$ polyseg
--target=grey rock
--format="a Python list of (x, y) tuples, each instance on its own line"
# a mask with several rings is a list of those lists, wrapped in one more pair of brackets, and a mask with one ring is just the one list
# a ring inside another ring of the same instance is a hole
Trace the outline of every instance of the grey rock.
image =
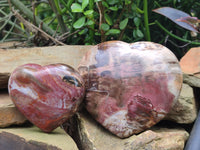
[(193, 123), (197, 116), (197, 108), (193, 92), (193, 88), (188, 85), (183, 83), (181, 92), (177, 102), (175, 104), (168, 115), (164, 118), (167, 120), (171, 120), (174, 121), (178, 123), (185, 124)]
[(64, 129), (71, 135), (80, 150), (148, 150), (183, 150), (185, 143), (188, 138), (189, 134), (183, 129), (176, 129), (158, 128), (154, 127), (143, 132), (137, 135), (130, 136), (129, 138), (122, 139), (112, 134), (105, 129), (93, 119), (92, 118), (89, 114), (85, 112), (81, 112), (81, 113), (75, 115), (68, 123), (63, 125)]
[(193, 87), (197, 87), (200, 88), (200, 78), (197, 77), (193, 75), (188, 74), (184, 74), (183, 72), (183, 82)]

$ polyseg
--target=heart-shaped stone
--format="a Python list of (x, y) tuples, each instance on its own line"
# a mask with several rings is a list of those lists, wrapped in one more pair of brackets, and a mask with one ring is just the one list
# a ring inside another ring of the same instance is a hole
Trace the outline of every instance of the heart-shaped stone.
[(84, 96), (85, 90), (84, 83), (82, 78), (78, 72), (71, 67), (67, 65), (61, 64), (55, 64), (43, 66), (36, 64), (26, 64), (21, 66), (20, 66), (14, 70), (10, 77), (8, 87), (10, 96), (12, 100), (21, 113), (24, 114), (27, 119), (38, 127), (45, 132), (50, 132), (56, 128), (71, 117), (77, 110)]
[(114, 134), (122, 138), (124, 138), (149, 128), (161, 120), (170, 110), (173, 105), (176, 101), (179, 95), (182, 83), (182, 73), (177, 59), (171, 51), (162, 45), (150, 42), (139, 42), (131, 44), (118, 41), (112, 41), (99, 44), (85, 55), (79, 66), (79, 72), (85, 81), (86, 89), (86, 97), (85, 106), (92, 116), (102, 125)]

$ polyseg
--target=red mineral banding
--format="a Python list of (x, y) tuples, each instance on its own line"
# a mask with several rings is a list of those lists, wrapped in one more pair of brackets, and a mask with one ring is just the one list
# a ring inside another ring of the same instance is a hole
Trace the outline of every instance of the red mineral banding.
[(21, 113), (24, 114), (27, 119), (38, 127), (45, 132), (50, 132), (67, 120), (77, 111), (79, 106), (83, 99), (85, 91), (84, 82), (80, 74), (71, 67), (67, 65), (61, 64), (55, 64), (43, 66), (36, 64), (26, 64), (21, 66), (20, 66), (13, 71), (9, 80), (9, 93), (12, 100)]
[(103, 126), (111, 132), (121, 138), (125, 138), (149, 128), (157, 123), (166, 116), (176, 101), (179, 95), (182, 83), (182, 73), (177, 59), (171, 51), (162, 45), (150, 42), (138, 42), (130, 44), (119, 41), (111, 41), (102, 43), (89, 50), (82, 60), (79, 66), (79, 71), (85, 82), (86, 88), (86, 96), (85, 105), (89, 113)]

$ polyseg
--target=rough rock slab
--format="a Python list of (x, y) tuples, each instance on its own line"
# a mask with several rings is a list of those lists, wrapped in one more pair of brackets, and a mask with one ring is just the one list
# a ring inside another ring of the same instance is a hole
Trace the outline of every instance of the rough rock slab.
[(0, 92), (0, 127), (6, 127), (12, 125), (19, 125), (25, 123), (27, 120), (18, 110), (14, 105), (9, 96), (8, 93), (4, 92)]
[(185, 130), (181, 129), (171, 129), (161, 128), (159, 129), (153, 128), (145, 131), (140, 134), (131, 136), (131, 137), (125, 139), (121, 139), (114, 135), (109, 132), (100, 125), (90, 117), (88, 113), (84, 112), (80, 112), (82, 113), (78, 114), (71, 119), (70, 122), (71, 127), (69, 127), (66, 123), (64, 126), (65, 130), (73, 137), (78, 146), (80, 150), (141, 150), (145, 149), (152, 150), (183, 150), (185, 142), (187, 139), (189, 135), (188, 134)]
[(196, 47), (192, 48), (181, 58), (180, 63), (181, 68), (184, 74), (183, 75), (183, 82), (188, 84), (189, 85), (193, 87), (197, 87), (200, 88), (200, 47)]
[(29, 63), (34, 63), (42, 65), (46, 65), (56, 63), (62, 63), (67, 64), (75, 68), (76, 69), (82, 58), (82, 57), (86, 52), (89, 49), (94, 46), (54, 46), (52, 47), (42, 47), (30, 48), (16, 49), (12, 49), (6, 50), (0, 49), (0, 88), (7, 88), (7, 83), (10, 73), (17, 67), (24, 64)]
[[(8, 80), (10, 75), (10, 73), (0, 73), (0, 89), (2, 89), (7, 88), (8, 84)], [(1, 56), (0, 55), (0, 57), (1, 57)], [(1, 70), (1, 69), (0, 68), (0, 70)]]
[(11, 42), (6, 42), (0, 43), (0, 49), (4, 49), (11, 48), (20, 47), (18, 46), (23, 47), (26, 45), (24, 43), (16, 41), (9, 41)]
[(183, 84), (182, 87), (182, 89), (179, 97), (178, 100), (171, 110), (169, 114), (165, 117), (166, 120), (170, 120), (174, 121), (178, 123), (186, 124), (193, 123), (195, 120), (197, 116), (197, 108), (196, 104), (192, 87), (186, 84)]
[(180, 61), (180, 65), (183, 72), (187, 74), (193, 75), (200, 78), (200, 47), (196, 47), (192, 48), (184, 55)]
[(184, 73), (183, 76), (183, 83), (185, 83), (191, 86), (191, 87), (195, 87), (200, 88), (200, 78), (193, 75), (187, 74)]
[(14, 128), (0, 129), (0, 149), (3, 150), (15, 150), (13, 149), (19, 150), (23, 150), (21, 149), (28, 150), (78, 150), (78, 149), (75, 143), (70, 136), (66, 134), (64, 130), (60, 128), (57, 128), (53, 133), (49, 134), (42, 132), (39, 128), (35, 127), (29, 127), (25, 128)]

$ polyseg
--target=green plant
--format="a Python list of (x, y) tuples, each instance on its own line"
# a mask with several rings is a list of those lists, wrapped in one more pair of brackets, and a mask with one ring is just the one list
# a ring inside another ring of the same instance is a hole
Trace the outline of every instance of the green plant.
[(11, 40), (15, 40), (16, 38), (16, 32), (13, 32), (14, 27), (18, 32), (21, 32), (20, 36), (22, 40), (25, 39), (25, 30), (24, 30), (19, 26), (21, 25), (16, 24), (17, 20), (15, 19), (13, 19), (13, 15), (10, 11), (9, 13), (8, 4), (6, 0), (2, 0), (1, 2), (0, 0), (0, 7), (1, 5), (0, 12), (0, 42), (3, 42), (7, 40), (9, 36), (12, 36), (12, 38), (7, 41)]
[[(50, 40), (46, 37), (41, 38), (40, 42), (34, 44), (42, 46), (44, 45), (61, 44), (55, 40), (57, 40), (66, 44), (75, 45), (96, 44), (104, 41), (113, 40), (121, 40), (130, 43), (143, 40), (156, 42), (165, 45), (171, 49), (177, 56), (179, 59), (190, 47), (199, 42), (199, 35), (192, 37), (189, 31), (175, 25), (173, 22), (166, 18), (153, 12), (154, 9), (166, 6), (174, 8), (179, 10), (183, 10), (192, 16), (200, 18), (200, 8), (199, 10), (200, 3), (195, 0), (169, 0), (165, 1), (159, 0), (134, 0), (136, 1), (128, 0), (53, 0), (36, 1), (36, 0), (29, 1), (10, 0), (10, 5), (28, 21), (32, 24), (38, 27), (51, 36)], [(13, 31), (17, 28), (23, 32), (19, 35), (25, 37), (24, 40), (29, 39), (34, 43), (34, 38), (40, 36), (41, 31), (34, 32), (26, 29), (28, 28), (22, 21), (17, 19), (16, 24), (13, 28), (8, 27)], [(12, 39), (14, 32), (10, 32), (3, 27), (3, 32), (8, 32), (10, 36), (6, 36), (5, 40)], [(4, 11), (7, 17), (9, 14), (8, 3), (5, 1)], [(24, 7), (20, 7), (19, 3), (23, 3)], [(174, 37), (168, 35), (175, 35)], [(12, 16), (12, 22), (14, 21)], [(1, 21), (5, 23), (3, 19)], [(175, 36), (180, 38), (174, 38)]]
[[(30, 9), (25, 6), (18, 0), (10, 0), (10, 2), (26, 16), (33, 23), (35, 22), (38, 27), (41, 22), (40, 19), (42, 20), (44, 29), (42, 30), (47, 31), (48, 34), (53, 35), (58, 38), (62, 37), (63, 42), (70, 44), (96, 44), (104, 41), (111, 40), (121, 40), (129, 42), (141, 40), (150, 40), (150, 32), (148, 22), (148, 13), (147, 0), (143, 0), (144, 3), (142, 3), (138, 0), (134, 1), (130, 0), (68, 0), (54, 0), (44, 1), (39, 3), (34, 1), (34, 8), (32, 3), (32, 9), (33, 13), (31, 13)], [(144, 10), (140, 10), (141, 6)], [(48, 26), (51, 28), (49, 30)], [(48, 2), (50, 5), (49, 7)]]

